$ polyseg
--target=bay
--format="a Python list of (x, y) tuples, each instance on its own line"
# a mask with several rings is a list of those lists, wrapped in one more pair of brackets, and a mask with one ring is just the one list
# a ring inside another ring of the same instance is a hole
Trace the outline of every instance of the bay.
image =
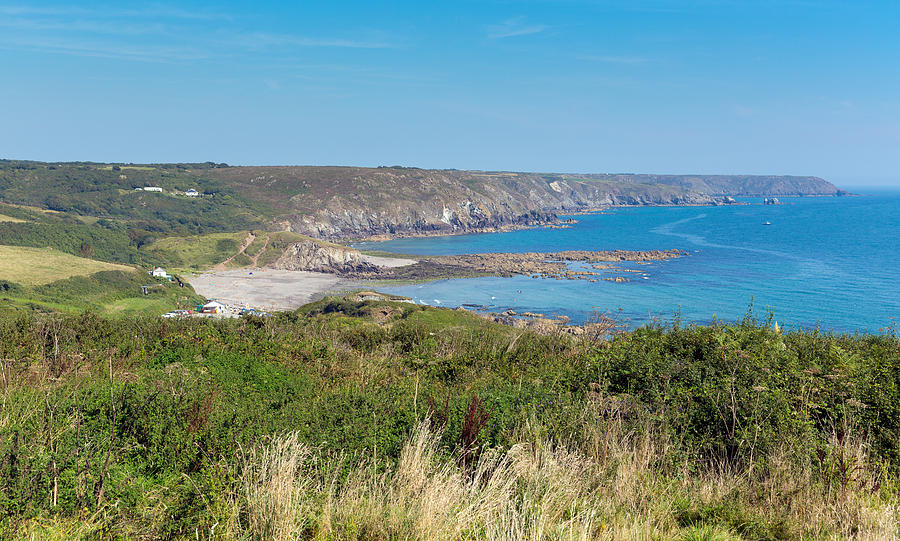
[(712, 207), (645, 207), (612, 209), (601, 214), (574, 216), (579, 222), (568, 229), (539, 228), (499, 233), (399, 239), (390, 241), (358, 243), (356, 248), (424, 255), (513, 252), (551, 252), (565, 250), (639, 250), (676, 248), (690, 252), (686, 258), (631, 267), (643, 272), (627, 274), (632, 281), (624, 283), (536, 279), (530, 277), (457, 279), (381, 288), (387, 292), (412, 297), (417, 303), (453, 307), (470, 304), (485, 305), (490, 311), (517, 310), (569, 316), (576, 323), (584, 322), (596, 311), (616, 314), (632, 327), (654, 321), (670, 322), (675, 316), (686, 322), (734, 321), (743, 318), (751, 308), (758, 318), (769, 314), (783, 326), (850, 332), (881, 332), (900, 317), (900, 192), (882, 192), (864, 196), (782, 198), (783, 205), (764, 206), (761, 199), (743, 199), (744, 205)]

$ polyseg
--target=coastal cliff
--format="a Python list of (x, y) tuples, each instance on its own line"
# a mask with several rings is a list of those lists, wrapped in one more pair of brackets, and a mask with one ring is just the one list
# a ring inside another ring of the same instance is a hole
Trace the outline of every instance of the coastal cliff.
[[(264, 201), (282, 209), (283, 213), (276, 223), (277, 228), (325, 239), (361, 238), (381, 235), (396, 236), (503, 230), (507, 228), (556, 223), (560, 214), (624, 205), (713, 205), (726, 203), (726, 199), (675, 186), (614, 181), (556, 174), (433, 170), (410, 168), (286, 167), (230, 167), (208, 172), (248, 197)], [(277, 198), (277, 193), (291, 196)]]
[[(558, 216), (617, 206), (666, 205), (712, 205), (732, 203), (730, 196), (841, 195), (845, 193), (819, 177), (724, 175), (569, 174), (418, 169), (398, 166), (377, 168), (298, 166), (231, 167), (226, 164), (146, 164), (48, 163), (0, 159), (0, 202), (55, 211), (58, 219), (84, 225), (85, 220), (102, 225), (104, 235), (127, 230), (128, 242), (138, 248), (159, 237), (255, 230), (293, 232), (317, 238), (335, 240), (491, 231), (558, 223)], [(7, 236), (22, 239), (22, 231)]]

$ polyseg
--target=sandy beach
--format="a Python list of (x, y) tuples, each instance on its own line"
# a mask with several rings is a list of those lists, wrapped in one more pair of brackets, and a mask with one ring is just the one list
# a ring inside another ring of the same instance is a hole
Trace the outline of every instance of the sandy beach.
[[(230, 306), (254, 308), (269, 311), (279, 311), (292, 310), (319, 299), (329, 293), (350, 289), (360, 284), (358, 281), (347, 279), (335, 274), (304, 271), (298, 271), (253, 268), (213, 271), (185, 277), (197, 293), (209, 299), (214, 299)], [(367, 262), (385, 268), (396, 268), (417, 263), (417, 261), (406, 259), (363, 255), (362, 259)]]
[(352, 287), (353, 283), (333, 274), (265, 269), (241, 269), (237, 270), (218, 271), (188, 276), (187, 280), (197, 293), (209, 299), (214, 299), (227, 305), (253, 308), (270, 311), (292, 310), (320, 298), (331, 291)]

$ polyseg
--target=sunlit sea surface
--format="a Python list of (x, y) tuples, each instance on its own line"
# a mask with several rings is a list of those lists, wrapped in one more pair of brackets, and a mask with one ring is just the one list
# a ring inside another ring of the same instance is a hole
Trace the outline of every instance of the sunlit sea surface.
[[(482, 305), (491, 311), (513, 310), (565, 315), (577, 323), (590, 318), (594, 311), (615, 313), (633, 327), (655, 320), (670, 322), (677, 316), (684, 322), (734, 321), (742, 319), (751, 307), (756, 316), (764, 319), (769, 311), (780, 325), (847, 332), (859, 331), (878, 332), (900, 317), (900, 193), (881, 192), (866, 196), (782, 198), (783, 205), (764, 206), (761, 199), (742, 199), (747, 205), (715, 207), (654, 207), (614, 209), (603, 214), (576, 216), (578, 222), (570, 229), (541, 228), (502, 233), (406, 239), (356, 244), (357, 248), (387, 250), (395, 253), (433, 255), (498, 252), (549, 252), (574, 249), (593, 250), (639, 250), (676, 248), (690, 252), (688, 257), (632, 267), (642, 273), (615, 273), (632, 279), (627, 284), (604, 281), (534, 279), (530, 277), (457, 279), (379, 289), (413, 298), (418, 303), (440, 306)], [(588, 268), (577, 263), (572, 268)]]

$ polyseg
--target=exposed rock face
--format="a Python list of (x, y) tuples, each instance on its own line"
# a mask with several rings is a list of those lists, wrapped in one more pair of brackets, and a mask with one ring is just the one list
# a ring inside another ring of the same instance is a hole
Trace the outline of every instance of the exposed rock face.
[(290, 222), (290, 230), (318, 238), (331, 239), (361, 238), (382, 235), (393, 237), (461, 232), (495, 231), (520, 226), (532, 226), (555, 223), (559, 220), (555, 212), (528, 211), (520, 214), (493, 206), (475, 206), (466, 201), (451, 205), (455, 210), (443, 205), (432, 205), (428, 203), (408, 204), (387, 210), (363, 209), (343, 209), (339, 211), (327, 208), (313, 215), (295, 215)]
[[(312, 212), (296, 213), (289, 219), (291, 230), (319, 238), (333, 239), (369, 237), (379, 235), (396, 236), (488, 231), (556, 223), (560, 214), (623, 205), (711, 205), (724, 203), (723, 199), (666, 186), (631, 185), (622, 190), (602, 182), (566, 180), (549, 181), (543, 176), (527, 174), (498, 174), (489, 179), (478, 178), (477, 182), (456, 178), (457, 173), (423, 177), (409, 174), (391, 175), (383, 178), (363, 197), (334, 196), (324, 201)], [(391, 194), (377, 195), (385, 186), (395, 187)]]
[(285, 270), (323, 272), (339, 274), (366, 272), (376, 272), (379, 268), (363, 260), (358, 251), (337, 246), (323, 244), (311, 240), (290, 244), (284, 252), (270, 267)]

